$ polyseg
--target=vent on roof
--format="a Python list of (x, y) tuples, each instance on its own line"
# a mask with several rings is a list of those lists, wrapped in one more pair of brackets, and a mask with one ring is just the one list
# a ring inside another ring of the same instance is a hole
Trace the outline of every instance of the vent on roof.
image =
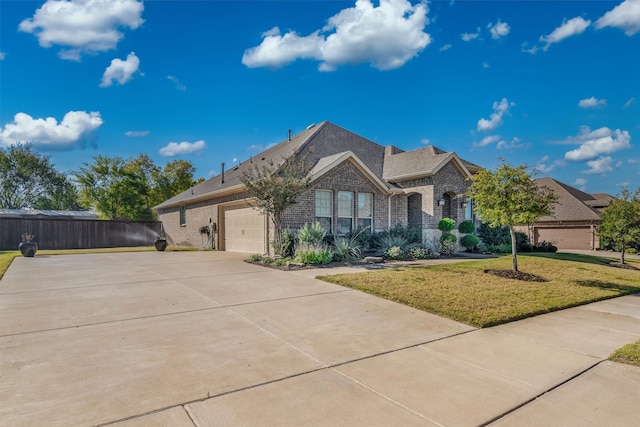
[(310, 124), (309, 126), (307, 126), (306, 130), (308, 130), (313, 128), (317, 125), (314, 123)]
[(224, 184), (224, 174), (225, 164), (223, 161), (221, 164), (221, 180), (220, 184)]

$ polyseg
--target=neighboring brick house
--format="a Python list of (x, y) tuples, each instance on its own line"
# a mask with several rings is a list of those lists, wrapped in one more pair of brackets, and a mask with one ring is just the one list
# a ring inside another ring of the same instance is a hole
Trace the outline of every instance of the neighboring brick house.
[[(471, 218), (471, 207), (464, 195), (472, 177), (480, 168), (472, 163), (461, 159), (454, 152), (446, 152), (432, 146), (407, 152), (393, 146), (384, 147), (326, 121), (318, 125), (309, 126), (306, 130), (229, 169), (214, 177), (166, 201), (155, 207), (171, 244), (198, 247), (210, 245), (222, 250), (262, 253), (267, 252), (272, 228), (269, 222), (253, 207), (241, 181), (242, 174), (251, 167), (267, 164), (272, 160), (277, 163), (295, 152), (297, 156), (305, 155), (310, 168), (311, 183), (308, 189), (286, 213), (284, 226), (294, 229), (317, 219), (331, 234), (341, 235), (359, 227), (379, 231), (399, 224), (422, 228), (424, 241), (429, 242), (439, 235), (437, 224), (444, 217), (453, 218), (457, 222)], [(198, 231), (211, 223), (216, 231), (212, 240)]]
[(601, 214), (615, 197), (603, 193), (588, 194), (561, 182), (547, 177), (534, 180), (538, 186), (545, 186), (551, 190), (559, 197), (553, 214), (539, 219), (536, 223), (529, 226), (519, 227), (520, 231), (527, 233), (532, 244), (537, 244), (543, 241), (549, 242), (560, 249), (579, 249), (594, 250), (600, 248), (597, 229), (601, 221)]

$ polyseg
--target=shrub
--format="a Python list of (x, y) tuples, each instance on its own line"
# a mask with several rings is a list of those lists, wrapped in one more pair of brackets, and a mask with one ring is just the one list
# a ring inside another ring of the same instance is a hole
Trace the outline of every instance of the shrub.
[(302, 244), (306, 243), (309, 244), (316, 244), (322, 242), (326, 235), (326, 231), (318, 221), (315, 221), (311, 224), (306, 223), (298, 230), (298, 242)]
[[(511, 245), (511, 241), (510, 232), (508, 227), (498, 227), (492, 228), (483, 223), (478, 229), (477, 233), (481, 240), (488, 246)], [(516, 247), (518, 251), (526, 252), (526, 250), (521, 247), (530, 243), (526, 234), (522, 232), (515, 232), (516, 238)], [(511, 248), (510, 250), (507, 252), (511, 252)]]
[(455, 228), (455, 222), (453, 219), (449, 218), (443, 218), (438, 224), (438, 229), (443, 232), (449, 232)]
[(433, 258), (433, 255), (429, 249), (422, 247), (414, 247), (409, 250), (409, 256), (414, 259), (429, 259)]
[(379, 248), (384, 252), (391, 246), (388, 243), (393, 240), (388, 239), (402, 239), (406, 242), (402, 246), (411, 243), (422, 243), (422, 232), (420, 228), (406, 227), (400, 224), (396, 224), (394, 227), (374, 234), (370, 237), (371, 246)]
[(261, 261), (265, 264), (270, 264), (274, 263), (274, 259), (270, 257), (263, 257)]
[(356, 236), (349, 238), (337, 238), (334, 240), (333, 255), (333, 259), (336, 261), (347, 261), (357, 259), (361, 257), (361, 247), (357, 240)]
[(532, 252), (533, 248), (531, 244), (527, 243), (523, 243), (519, 245), (518, 252)]
[(331, 262), (333, 258), (332, 251), (327, 245), (319, 243), (314, 244), (302, 243), (297, 246), (295, 253), (295, 261), (306, 264), (327, 264)]
[(543, 241), (538, 243), (538, 244), (533, 246), (533, 251), (536, 252), (553, 252), (553, 253), (557, 252), (557, 247), (556, 247), (549, 242)]
[(280, 254), (284, 257), (292, 257), (294, 253), (294, 248), (297, 238), (296, 232), (289, 229), (284, 229), (282, 234), (282, 238), (281, 249)]
[(457, 240), (456, 236), (447, 232), (448, 233), (443, 233), (440, 239), (441, 253), (446, 256), (452, 256), (455, 252), (455, 248)]
[(468, 234), (473, 233), (475, 229), (475, 224), (471, 221), (464, 221), (459, 224), (458, 229), (459, 232), (464, 234)]
[(380, 247), (385, 254), (390, 248), (397, 247), (402, 248), (408, 244), (408, 240), (404, 237), (399, 235), (385, 235), (380, 241)]
[(462, 236), (460, 240), (461, 245), (469, 250), (471, 250), (476, 247), (479, 243), (479, 241), (478, 237), (472, 234), (467, 234), (463, 236)]
[(250, 261), (253, 262), (258, 262), (262, 261), (263, 257), (261, 254), (252, 254), (250, 257)]
[(489, 252), (496, 253), (511, 253), (512, 249), (511, 244), (503, 244), (499, 245), (488, 245), (487, 248)]
[(388, 249), (385, 253), (385, 254), (389, 259), (396, 260), (403, 259), (405, 255), (404, 251), (398, 246), (393, 246)]
[(638, 252), (639, 251), (635, 248), (627, 248), (625, 251), (625, 253), (632, 254), (637, 254)]

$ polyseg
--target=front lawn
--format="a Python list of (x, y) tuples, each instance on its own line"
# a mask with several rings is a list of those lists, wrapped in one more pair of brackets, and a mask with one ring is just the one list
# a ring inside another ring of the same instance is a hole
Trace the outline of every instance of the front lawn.
[[(484, 270), (509, 270), (511, 266), (511, 256), (500, 258), (424, 267), (411, 267), (371, 272), (325, 276), (318, 279), (366, 292), (416, 308), (453, 319), (477, 327), (488, 327), (536, 315), (628, 294), (640, 292), (640, 270), (617, 268), (609, 265), (611, 259), (584, 255), (562, 254), (533, 254), (518, 256), (520, 270), (547, 280), (543, 282), (514, 280), (487, 273)], [(629, 264), (640, 269), (640, 261), (633, 260)]]

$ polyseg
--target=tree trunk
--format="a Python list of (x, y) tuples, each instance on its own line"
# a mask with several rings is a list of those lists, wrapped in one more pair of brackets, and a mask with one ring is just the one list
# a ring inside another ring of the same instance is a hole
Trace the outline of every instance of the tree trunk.
[(517, 245), (515, 232), (514, 228), (510, 226), (509, 228), (512, 244), (512, 267), (514, 272), (518, 272), (517, 253)]
[(623, 242), (621, 246), (621, 263), (624, 264), (625, 264), (625, 254), (626, 248), (624, 242)]

